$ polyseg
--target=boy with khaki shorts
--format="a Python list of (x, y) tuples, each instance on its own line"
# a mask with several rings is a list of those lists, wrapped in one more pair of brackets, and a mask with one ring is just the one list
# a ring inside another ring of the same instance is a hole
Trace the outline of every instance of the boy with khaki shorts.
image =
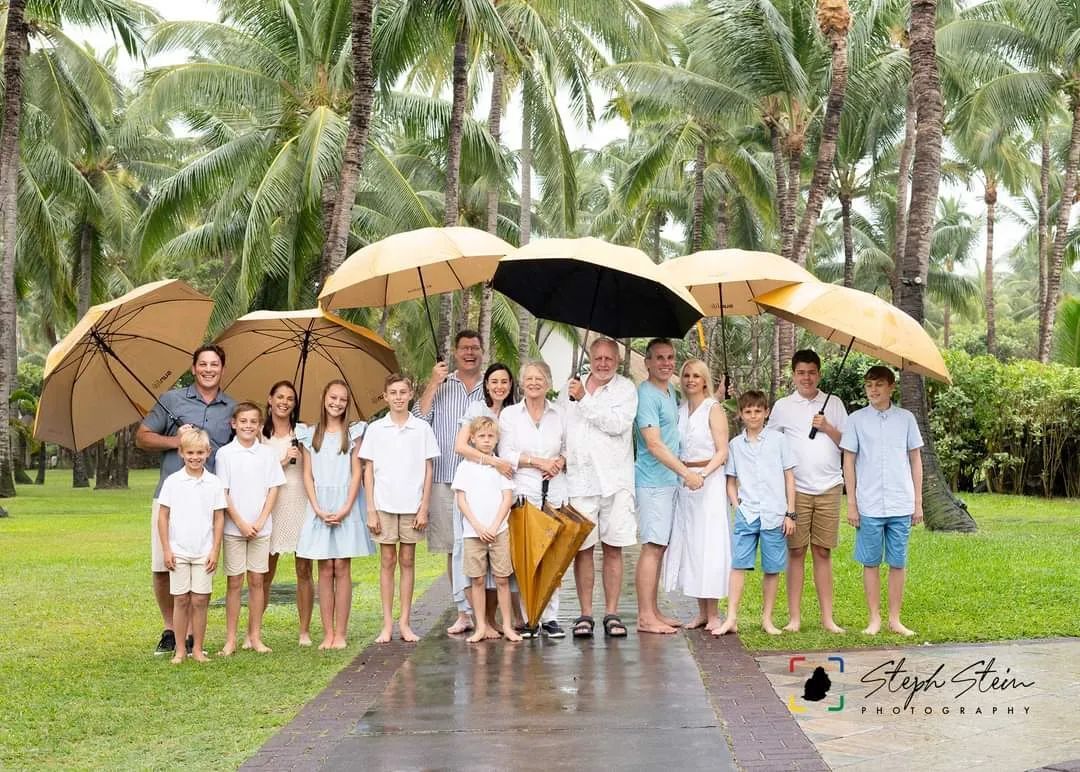
[[(509, 578), (513, 571), (510, 553), (509, 533), (507, 521), (513, 498), (514, 482), (499, 473), (496, 467), (464, 459), (458, 466), (451, 486), (455, 493), (457, 505), (463, 516), (463, 572), (470, 580), (473, 607), (477, 622), (476, 630), (467, 640), (471, 643), (500, 637), (499, 631), (488, 626), (486, 614), (486, 577), (490, 569), (495, 579), (499, 607), (502, 614), (503, 633), (509, 641), (519, 641), (523, 638), (514, 631), (510, 614), (511, 602)], [(490, 416), (475, 418), (469, 426), (469, 443), (482, 454), (482, 458), (494, 456), (499, 434), (498, 423)]]
[(392, 637), (395, 569), (400, 562), (400, 614), (398, 625), (402, 641), (415, 642), (420, 639), (411, 629), (410, 622), (416, 545), (427, 525), (432, 483), (433, 460), (441, 454), (431, 425), (408, 412), (413, 393), (412, 380), (394, 372), (385, 379), (383, 396), (389, 407), (389, 413), (368, 426), (358, 456), (364, 460), (364, 481), (368, 528), (375, 542), (380, 543), (380, 590), (383, 614), (383, 627), (375, 643), (388, 643)]
[(266, 654), (272, 650), (261, 641), (261, 623), (265, 605), (265, 576), (269, 570), (269, 551), (272, 526), (271, 513), (276, 502), (279, 487), (285, 483), (284, 473), (273, 451), (258, 440), (263, 420), (262, 409), (254, 403), (243, 402), (234, 406), (232, 422), (235, 438), (218, 451), (216, 462), (217, 474), (226, 490), (227, 512), (224, 529), (224, 567), (227, 578), (226, 607), (226, 641), (219, 655), (230, 656), (235, 650), (243, 584), (246, 575), (248, 586), (248, 630), (243, 642), (243, 648)]
[[(158, 497), (158, 531), (163, 551), (164, 563), (169, 573), (170, 592), (173, 601), (176, 629), (185, 630), (190, 628), (194, 639), (192, 657), (199, 662), (209, 661), (203, 650), (207, 616), (207, 609), (221, 543), (226, 502), (224, 487), (215, 475), (204, 469), (211, 450), (209, 435), (203, 430), (189, 430), (181, 435), (179, 450), (185, 466), (165, 479)], [(185, 651), (178, 647), (170, 663), (181, 664), (185, 658)]]

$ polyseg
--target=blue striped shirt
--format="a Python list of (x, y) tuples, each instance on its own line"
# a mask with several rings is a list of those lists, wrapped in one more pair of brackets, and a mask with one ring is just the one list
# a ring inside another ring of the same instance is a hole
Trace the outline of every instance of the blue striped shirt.
[(430, 424), (435, 434), (441, 456), (434, 459), (433, 482), (450, 484), (453, 480), (460, 457), (453, 449), (460, 426), (460, 420), (465, 414), (471, 403), (483, 400), (483, 382), (481, 378), (471, 390), (467, 390), (464, 384), (454, 370), (439, 387), (432, 402), (432, 410), (426, 414), (421, 414), (419, 401), (413, 406), (413, 413)]

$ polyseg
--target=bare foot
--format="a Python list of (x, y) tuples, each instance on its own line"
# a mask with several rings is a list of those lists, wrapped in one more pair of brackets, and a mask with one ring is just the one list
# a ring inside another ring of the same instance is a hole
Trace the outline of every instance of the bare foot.
[(838, 634), (842, 634), (846, 632), (845, 629), (839, 626), (832, 620), (824, 621), (822, 625), (825, 630), (831, 633)]
[(501, 631), (490, 627), (486, 627), (484, 638), (490, 640), (495, 639), (499, 639), (502, 635)]
[(310, 647), (312, 644), (312, 639), (308, 633), (301, 633), (298, 641), (298, 645), (302, 647)]
[(783, 627), (783, 631), (792, 632), (796, 633), (800, 631), (801, 622), (796, 619), (791, 619), (788, 624)]
[(778, 628), (773, 624), (771, 620), (763, 620), (762, 625), (764, 631), (768, 634), (776, 636), (782, 635), (782, 630)]
[(210, 662), (210, 658), (203, 652), (199, 650), (195, 650), (191, 656), (194, 660), (201, 663), (205, 663)]
[(712, 633), (721, 626), (722, 620), (718, 617), (707, 618), (704, 630), (709, 633)]
[(257, 640), (252, 642), (250, 648), (258, 653), (271, 653), (272, 649), (264, 644), (261, 640)]
[(170, 664), (176, 665), (183, 664), (186, 658), (185, 654), (178, 654), (173, 656), (170, 660)]
[(504, 632), (505, 641), (510, 642), (519, 642), (523, 641), (523, 637), (517, 633), (513, 629), (509, 629)]
[(862, 633), (866, 635), (876, 635), (880, 630), (881, 623), (880, 618), (876, 620), (871, 620), (867, 627), (862, 630)]
[(467, 643), (478, 643), (486, 639), (486, 631), (482, 628), (476, 630), (473, 634), (466, 639)]
[(245, 636), (245, 637), (242, 643), (241, 648), (245, 650), (249, 650), (253, 648), (252, 642), (249, 636)]
[(227, 657), (232, 655), (236, 649), (235, 642), (226, 642), (223, 648), (219, 653), (219, 656)]
[(706, 618), (700, 615), (693, 618), (690, 622), (685, 625), (685, 629), (697, 629), (706, 626), (707, 622)]
[(488, 619), (486, 622), (486, 626), (489, 630), (493, 630), (501, 635), (502, 633), (502, 627), (496, 620), (492, 619)]
[(889, 627), (891, 631), (906, 637), (912, 637), (916, 635), (916, 632), (908, 628), (898, 621), (889, 621)]
[(335, 636), (331, 645), (331, 649), (338, 650), (343, 650), (347, 648), (348, 644), (345, 638), (340, 638)]
[(447, 628), (447, 634), (452, 635), (462, 634), (473, 630), (474, 628), (471, 620), (468, 615), (460, 614), (454, 624)]
[(403, 624), (399, 624), (401, 639), (406, 642), (414, 643), (419, 641), (420, 637), (413, 631), (409, 625)]
[(663, 624), (678, 629), (683, 626), (680, 620), (669, 617), (663, 614), (658, 614), (658, 620)]
[(330, 650), (333, 645), (333, 637), (325, 637), (319, 646), (319, 650)]
[(737, 632), (737, 618), (734, 616), (728, 616), (720, 626), (713, 631), (713, 636), (722, 636), (730, 632)]
[(637, 629), (639, 633), (662, 634), (666, 635), (677, 633), (677, 628), (663, 622), (658, 618), (657, 620), (648, 620), (638, 617)]
[(379, 643), (381, 644), (390, 642), (392, 638), (392, 626), (384, 626), (380, 633), (375, 640), (375, 643)]

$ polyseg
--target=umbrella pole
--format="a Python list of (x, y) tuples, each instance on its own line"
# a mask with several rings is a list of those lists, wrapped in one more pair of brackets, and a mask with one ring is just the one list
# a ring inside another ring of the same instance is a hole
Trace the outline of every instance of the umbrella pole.
[(580, 370), (583, 366), (584, 362), (585, 351), (587, 350), (588, 338), (590, 332), (600, 285), (600, 276), (597, 274), (594, 286), (594, 293), (590, 309), (590, 315), (588, 324), (585, 333), (578, 362), (574, 363), (574, 377), (580, 376)]
[(303, 339), (301, 346), (298, 379), (296, 382), (297, 395), (296, 396), (296, 403), (297, 411), (299, 411), (302, 401), (306, 368), (306, 364), (310, 350), (311, 329), (309, 328), (304, 331)]
[(424, 282), (421, 268), (417, 267), (417, 272), (420, 283), (421, 290), (423, 294), (424, 308), (427, 316), (436, 354), (436, 362), (444, 360), (440, 351), (438, 338), (433, 321), (428, 303), (428, 297)]
[(731, 394), (726, 341), (726, 320), (724, 308), (723, 293), (723, 282), (718, 283), (720, 310), (722, 360), (724, 383), (724, 396), (725, 400), (730, 398)]
[[(837, 380), (842, 372), (845, 364), (854, 342), (854, 337), (852, 337), (846, 349), (839, 368), (837, 372)], [(825, 401), (818, 415), (824, 415), (828, 403), (832, 393), (827, 393)], [(819, 430), (816, 427), (812, 427), (810, 431), (809, 438), (814, 440)]]
[(179, 424), (179, 418), (168, 409), (160, 400), (138, 377), (114, 351), (104, 339), (97, 331), (92, 329), (90, 332), (90, 336), (97, 348), (105, 354), (111, 357), (126, 371), (128, 375), (152, 397), (155, 403), (160, 406), (172, 421)]

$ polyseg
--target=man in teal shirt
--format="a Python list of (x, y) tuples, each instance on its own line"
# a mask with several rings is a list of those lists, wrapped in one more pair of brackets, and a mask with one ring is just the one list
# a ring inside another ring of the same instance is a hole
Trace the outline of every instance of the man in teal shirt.
[(650, 341), (646, 349), (645, 364), (650, 377), (638, 386), (638, 407), (635, 423), (636, 458), (635, 467), (635, 480), (641, 548), (635, 579), (638, 601), (638, 631), (647, 633), (670, 634), (675, 632), (681, 623), (660, 613), (657, 600), (660, 565), (671, 536), (677, 492), (681, 482), (693, 491), (703, 486), (703, 477), (680, 462), (677, 399), (670, 381), (675, 368), (675, 351), (670, 339), (658, 338)]

